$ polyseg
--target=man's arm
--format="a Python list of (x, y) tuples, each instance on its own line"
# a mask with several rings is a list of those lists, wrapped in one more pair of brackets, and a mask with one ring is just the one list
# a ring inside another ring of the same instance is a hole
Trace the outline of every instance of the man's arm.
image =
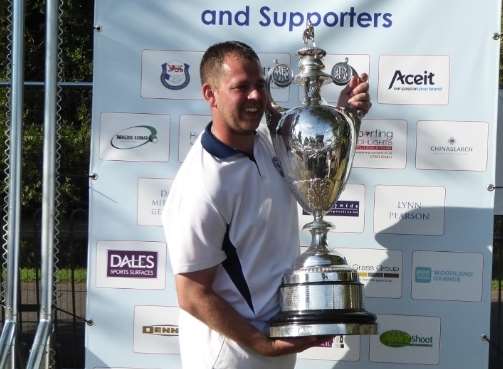
[(270, 339), (263, 334), (238, 313), (224, 300), (213, 291), (212, 286), (217, 267), (194, 272), (177, 274), (175, 278), (179, 307), (203, 322), (212, 329), (235, 341), (239, 344), (250, 348), (263, 356), (277, 356), (292, 353), (300, 352), (312, 346), (318, 345), (327, 340), (327, 337), (310, 337), (283, 339)]

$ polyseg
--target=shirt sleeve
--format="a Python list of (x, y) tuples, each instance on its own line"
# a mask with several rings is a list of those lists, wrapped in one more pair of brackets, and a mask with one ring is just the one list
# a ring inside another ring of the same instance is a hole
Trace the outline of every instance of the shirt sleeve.
[(210, 268), (220, 264), (226, 259), (222, 246), (227, 227), (226, 221), (209, 199), (202, 193), (190, 193), (182, 188), (172, 188), (165, 205), (162, 215), (162, 221), (166, 240), (169, 252), (170, 263), (174, 274), (191, 272)]

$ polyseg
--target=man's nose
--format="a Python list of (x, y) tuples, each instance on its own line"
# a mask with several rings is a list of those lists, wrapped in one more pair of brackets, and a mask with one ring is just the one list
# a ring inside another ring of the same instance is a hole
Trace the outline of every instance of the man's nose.
[(263, 88), (259, 87), (254, 87), (256, 88), (252, 88), (249, 93), (248, 96), (249, 99), (260, 100), (264, 98), (264, 93)]

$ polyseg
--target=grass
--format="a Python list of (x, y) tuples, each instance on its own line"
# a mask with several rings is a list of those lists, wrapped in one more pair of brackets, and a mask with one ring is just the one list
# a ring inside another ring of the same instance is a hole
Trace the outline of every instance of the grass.
[[(32, 282), (36, 281), (36, 272), (35, 268), (21, 268), (20, 272), (20, 276), (21, 282)], [(71, 282), (71, 269), (64, 268), (59, 270), (55, 274), (59, 282)], [(74, 278), (76, 283), (85, 283), (86, 277), (87, 272), (85, 268), (79, 268), (74, 270)], [(39, 278), (40, 276), (40, 270), (39, 272)]]

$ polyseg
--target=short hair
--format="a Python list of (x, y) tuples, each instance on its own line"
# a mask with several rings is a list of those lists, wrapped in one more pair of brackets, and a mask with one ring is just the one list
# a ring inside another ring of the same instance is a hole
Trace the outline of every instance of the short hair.
[(202, 58), (200, 66), (200, 72), (201, 84), (207, 83), (221, 72), (221, 70), (224, 60), (227, 55), (235, 55), (244, 59), (260, 63), (259, 57), (253, 49), (248, 45), (239, 41), (225, 41), (227, 42), (218, 43), (211, 46), (207, 49)]

